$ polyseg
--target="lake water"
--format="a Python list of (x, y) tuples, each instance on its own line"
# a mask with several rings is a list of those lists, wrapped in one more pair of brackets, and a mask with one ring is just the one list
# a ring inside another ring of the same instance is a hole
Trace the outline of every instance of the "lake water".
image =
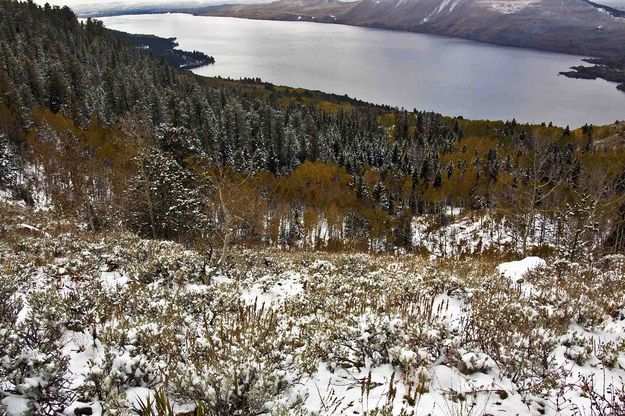
[(625, 10), (625, 0), (601, 0), (594, 2), (596, 3), (603, 4), (621, 10)]
[(581, 63), (581, 57), (496, 46), (445, 37), (326, 24), (265, 21), (215, 17), (202, 17), (183, 14), (159, 14), (106, 17), (102, 19), (107, 27), (131, 33), (154, 34), (163, 37), (177, 37), (181, 49), (199, 50), (215, 57), (216, 64), (194, 70), (196, 74), (236, 78), (255, 77), (276, 84), (314, 89), (351, 96), (368, 101), (413, 109), (430, 110), (453, 116), (461, 115), (467, 118), (516, 120), (526, 122), (550, 122), (577, 127), (585, 123), (604, 124), (625, 119), (625, 93), (618, 91), (615, 84), (600, 80), (579, 80), (558, 76), (558, 72)]

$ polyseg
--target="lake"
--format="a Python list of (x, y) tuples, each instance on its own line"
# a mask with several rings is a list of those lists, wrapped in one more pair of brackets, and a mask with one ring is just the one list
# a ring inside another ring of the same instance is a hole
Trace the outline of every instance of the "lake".
[(163, 37), (177, 37), (181, 49), (198, 50), (215, 57), (217, 64), (193, 70), (199, 75), (238, 78), (247, 77), (260, 78), (271, 83), (344, 94), (371, 102), (421, 110), (431, 110), (447, 115), (478, 119), (498, 119), (528, 122), (550, 122), (577, 127), (585, 123), (604, 124), (625, 119), (625, 93), (618, 91), (615, 84), (600, 80), (575, 80), (556, 74), (580, 63), (582, 57), (497, 46), (446, 37), (327, 24), (249, 20), (232, 18), (194, 16), (185, 14), (158, 14), (117, 16), (101, 18), (107, 27), (131, 33), (152, 34)]
[(595, 2), (598, 3), (616, 8), (620, 10), (625, 10), (625, 0), (603, 0)]

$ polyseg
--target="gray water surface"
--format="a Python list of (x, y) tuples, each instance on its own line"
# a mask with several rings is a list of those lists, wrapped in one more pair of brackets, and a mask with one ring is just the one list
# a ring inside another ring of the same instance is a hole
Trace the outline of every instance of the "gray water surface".
[(550, 122), (577, 127), (585, 123), (604, 124), (625, 119), (625, 93), (618, 91), (615, 84), (600, 80), (579, 80), (558, 76), (558, 72), (581, 63), (581, 57), (489, 45), (465, 40), (420, 34), (305, 22), (283, 22), (195, 16), (184, 14), (159, 14), (118, 16), (102, 18), (107, 27), (127, 32), (178, 38), (181, 49), (202, 51), (215, 57), (216, 64), (194, 70), (196, 74), (236, 78), (253, 77), (276, 84), (320, 90), (349, 96), (377, 103), (422, 110), (431, 110), (448, 115), (479, 119), (513, 119), (525, 122)]
[(599, 0), (597, 1), (593, 1), (596, 3), (605, 5), (621, 10), (625, 11), (625, 0)]

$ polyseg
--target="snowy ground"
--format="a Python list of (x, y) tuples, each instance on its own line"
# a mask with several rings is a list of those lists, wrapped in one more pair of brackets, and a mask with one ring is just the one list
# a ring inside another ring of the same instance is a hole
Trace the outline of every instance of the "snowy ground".
[[(453, 256), (478, 254), (489, 251), (504, 252), (520, 252), (522, 245), (522, 237), (506, 218), (496, 219), (489, 215), (477, 216), (470, 215), (466, 216), (458, 215), (457, 211), (453, 216), (448, 213), (451, 219), (449, 224), (440, 226), (436, 225), (433, 218), (429, 216), (415, 217), (412, 225), (413, 241), (414, 246), (424, 248), (434, 256)], [(538, 214), (532, 224), (532, 228), (527, 241), (528, 248), (553, 245), (556, 240), (554, 234), (555, 225)]]
[(177, 411), (192, 411), (198, 402), (221, 414), (374, 414), (489, 415), (590, 415), (592, 405), (618, 409), (606, 415), (619, 415), (625, 400), (625, 289), (623, 256), (614, 256), (595, 262), (592, 267), (554, 259), (528, 258), (505, 262), (476, 257), (464, 260), (410, 256), (337, 255), (248, 250), (234, 256), (232, 267), (225, 271), (212, 268), (197, 254), (172, 243), (140, 240), (124, 233), (97, 239), (64, 235), (56, 237), (30, 230), (21, 240), (0, 242), (0, 333), (0, 400), (10, 415), (73, 413), (89, 407), (94, 415), (130, 412), (163, 390)]
[(536, 3), (540, 3), (540, 0), (478, 0), (478, 4), (482, 5), (484, 7), (489, 7), (503, 14), (509, 14), (517, 12), (522, 10)]

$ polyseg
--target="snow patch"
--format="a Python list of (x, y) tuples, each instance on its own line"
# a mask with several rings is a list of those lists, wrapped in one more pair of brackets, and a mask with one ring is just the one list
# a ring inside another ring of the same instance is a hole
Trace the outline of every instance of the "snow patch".
[(530, 271), (538, 268), (542, 268), (546, 266), (546, 262), (542, 259), (538, 257), (526, 257), (525, 259), (517, 261), (508, 262), (500, 264), (497, 268), (498, 272), (504, 276), (516, 282), (520, 279), (526, 274)]
[(500, 13), (505, 14), (510, 14), (515, 13), (524, 9), (533, 4), (540, 2), (542, 0), (478, 0), (477, 3), (485, 7), (488, 7)]
[(4, 398), (1, 403), (5, 406), (8, 413), (12, 416), (19, 416), (26, 415), (30, 413), (29, 406), (28, 407), (29, 402), (26, 398), (19, 396), (13, 396), (11, 395)]
[(34, 234), (42, 236), (48, 238), (50, 237), (50, 234), (36, 227), (32, 226), (31, 225), (22, 223), (23, 224), (18, 224), (17, 227), (19, 229), (26, 230), (31, 232)]
[(103, 286), (107, 288), (114, 289), (118, 287), (123, 286), (127, 284), (129, 280), (128, 276), (124, 274), (124, 275), (116, 271), (112, 272), (102, 272), (100, 276), (101, 281)]
[(301, 280), (301, 274), (294, 272), (288, 272), (281, 274), (276, 280), (275, 276), (265, 276), (256, 281), (252, 286), (241, 295), (241, 299), (249, 305), (256, 304), (258, 308), (267, 307), (275, 307), (289, 298), (294, 297), (304, 292), (304, 286)]

